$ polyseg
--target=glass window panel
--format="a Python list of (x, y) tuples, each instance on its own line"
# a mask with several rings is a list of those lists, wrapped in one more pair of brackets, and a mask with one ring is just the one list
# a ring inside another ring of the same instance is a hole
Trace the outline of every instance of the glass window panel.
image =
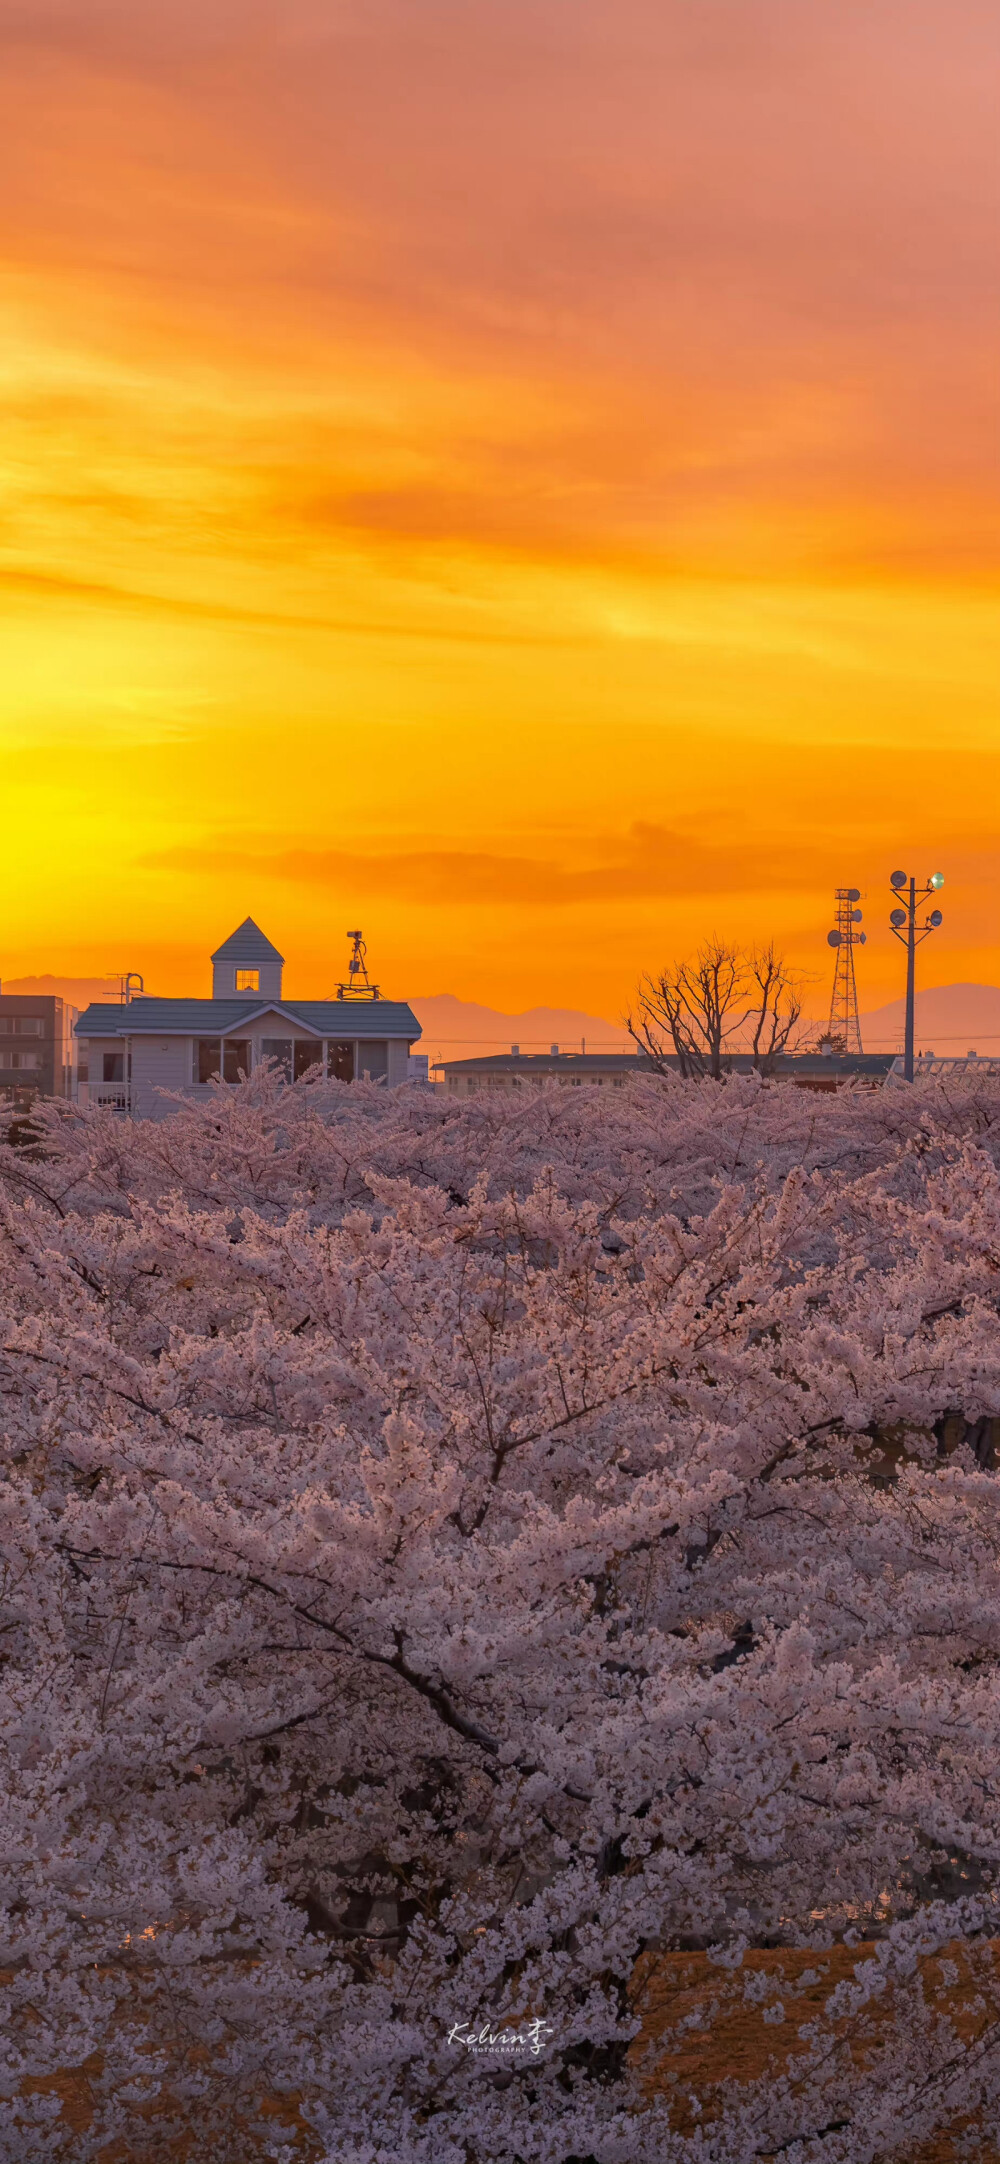
[(108, 1083), (121, 1083), (124, 1079), (124, 1053), (103, 1053), (103, 1082)]
[(250, 1075), (250, 1045), (248, 1040), (234, 1040), (228, 1039), (224, 1041), (223, 1056), (223, 1078), (228, 1083), (236, 1083), (242, 1075)]
[(294, 1047), (294, 1075), (296, 1080), (302, 1077), (307, 1070), (321, 1061), (321, 1045), (314, 1041), (296, 1040)]
[(239, 992), (246, 991), (255, 992), (259, 991), (259, 970), (255, 968), (242, 968), (235, 971), (235, 990)]
[(220, 1072), (221, 1050), (221, 1039), (198, 1040), (197, 1052), (198, 1058), (198, 1080), (202, 1085), (209, 1082)]
[(286, 1079), (290, 1079), (292, 1059), (292, 1040), (286, 1039), (264, 1038), (261, 1047), (263, 1058), (277, 1061)]
[(343, 1082), (352, 1082), (354, 1078), (354, 1043), (336, 1042), (328, 1045), (328, 1076)]
[(358, 1047), (358, 1071), (361, 1078), (367, 1074), (371, 1081), (387, 1077), (388, 1065), (388, 1046), (386, 1042), (370, 1041), (360, 1041)]

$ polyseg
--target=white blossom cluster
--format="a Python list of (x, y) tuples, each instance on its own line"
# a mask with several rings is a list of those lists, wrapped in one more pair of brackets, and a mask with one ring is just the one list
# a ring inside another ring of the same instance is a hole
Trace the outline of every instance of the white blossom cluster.
[[(383, 2164), (858, 2164), (912, 2156), (934, 2129), (1000, 2116), (1000, 2013), (983, 1964), (976, 2040), (960, 2036), (920, 1957), (964, 1939), (972, 1966), (1000, 1924), (1000, 1487), (993, 1444), (1000, 1412), (1000, 1096), (987, 1087), (812, 1096), (785, 1084), (660, 1082), (450, 1105), (423, 1089), (280, 1083), (268, 1073), (148, 1125), (54, 1107), (38, 1150), (0, 1150), (0, 2161), (118, 2158)], [(649, 1949), (707, 1949), (722, 1975), (752, 1946), (824, 1949), (845, 1938), (877, 1949), (808, 2021), (789, 1982), (759, 2016), (780, 2055), (769, 2078), (703, 2093), (697, 2130), (636, 2049), (635, 1965)], [(57, 2075), (82, 2068), (84, 2102), (70, 2125)]]

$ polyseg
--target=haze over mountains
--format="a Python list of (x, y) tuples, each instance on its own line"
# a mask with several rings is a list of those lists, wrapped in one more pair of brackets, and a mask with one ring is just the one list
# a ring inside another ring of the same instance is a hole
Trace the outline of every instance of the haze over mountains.
[[(514, 1015), (447, 995), (410, 1000), (424, 1031), (421, 1047), (432, 1059), (465, 1057), (506, 1050), (515, 1042), (523, 1052), (544, 1051), (557, 1041), (563, 1050), (579, 1050), (584, 1039), (588, 1050), (634, 1049), (623, 1024), (576, 1010), (539, 1006)], [(916, 994), (917, 1047), (945, 1054), (963, 1054), (973, 1048), (983, 1054), (1000, 1049), (1000, 987), (971, 983), (931, 987)], [(906, 1005), (901, 997), (861, 1016), (862, 1040), (867, 1051), (896, 1050), (902, 1043)], [(817, 1036), (826, 1019), (821, 1014), (814, 1022)]]
[(96, 1000), (115, 1001), (119, 996), (120, 979), (117, 974), (91, 978), (79, 978), (48, 974), (16, 978), (3, 977), (0, 987), (5, 994), (38, 997), (60, 997), (79, 1009)]
[[(947, 1055), (963, 1054), (972, 1048), (983, 1054), (1000, 1049), (1000, 987), (971, 983), (937, 986), (916, 993), (916, 1031), (918, 1047)], [(905, 1001), (901, 998), (861, 1016), (862, 1039), (866, 1050), (894, 1050), (901, 1041), (905, 1018)]]
[[(420, 1049), (434, 1061), (508, 1051), (513, 1043), (526, 1053), (548, 1051), (553, 1043), (565, 1051), (632, 1050), (624, 1023), (579, 1010), (543, 1005), (510, 1014), (448, 993), (410, 999), (423, 1031)], [(949, 1055), (974, 1049), (983, 1054), (1000, 1050), (1000, 987), (973, 983), (938, 986), (917, 992), (917, 1047)], [(118, 995), (118, 978), (78, 978), (49, 975), (2, 980), (4, 992), (61, 996), (78, 1009), (97, 999), (114, 1000)], [(894, 1050), (901, 1044), (904, 1021), (903, 998), (861, 1015), (862, 1037), (866, 1050)]]
[(547, 1052), (554, 1043), (564, 1051), (633, 1050), (625, 1025), (581, 1011), (551, 1006), (538, 1006), (516, 1013), (507, 1013), (445, 993), (427, 997), (413, 997), (410, 1003), (424, 1031), (420, 1049), (434, 1059), (454, 1059), (507, 1051), (516, 1043), (523, 1053)]

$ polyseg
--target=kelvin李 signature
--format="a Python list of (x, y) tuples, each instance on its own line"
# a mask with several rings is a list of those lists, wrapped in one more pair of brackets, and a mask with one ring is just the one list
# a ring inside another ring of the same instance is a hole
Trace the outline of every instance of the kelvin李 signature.
[(469, 2021), (455, 2022), (448, 2034), (448, 2042), (460, 2044), (471, 2051), (487, 2055), (516, 2056), (527, 2054), (536, 2057), (540, 2055), (553, 2025), (540, 2019), (532, 2019), (516, 2027), (495, 2028), (488, 2022), (478, 2030), (470, 2030)]

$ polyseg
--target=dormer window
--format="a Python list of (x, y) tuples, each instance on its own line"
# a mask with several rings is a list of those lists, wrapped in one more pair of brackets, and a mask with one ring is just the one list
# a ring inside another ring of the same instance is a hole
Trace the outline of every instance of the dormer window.
[(226, 999), (242, 995), (281, 1000), (283, 957), (249, 916), (211, 956), (213, 967), (213, 999)]

